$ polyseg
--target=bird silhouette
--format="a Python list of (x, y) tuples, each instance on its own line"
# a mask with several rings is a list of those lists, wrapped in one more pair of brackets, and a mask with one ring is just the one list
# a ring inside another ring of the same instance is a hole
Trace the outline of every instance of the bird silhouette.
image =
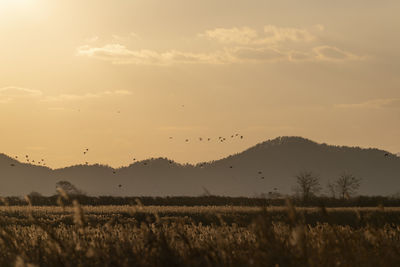
[(13, 163), (11, 163), (10, 166), (13, 167), (16, 165)]
[(389, 155), (389, 153), (385, 153), (385, 155), (383, 156), (388, 157)]
[(262, 174), (262, 171), (258, 171), (258, 174)]
[(243, 136), (240, 136), (240, 139), (243, 139)]
[(228, 167), (232, 169), (234, 167), (232, 166)]
[(113, 174), (116, 174), (116, 171), (113, 171)]
[(186, 139), (185, 142), (189, 142), (189, 139)]
[(121, 188), (122, 186), (123, 185), (119, 184), (118, 187)]

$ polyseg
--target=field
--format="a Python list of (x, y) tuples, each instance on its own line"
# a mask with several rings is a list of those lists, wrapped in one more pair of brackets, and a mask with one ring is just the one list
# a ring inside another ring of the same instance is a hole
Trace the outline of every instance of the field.
[(290, 203), (285, 207), (244, 207), (214, 206), (204, 207), (144, 206), (140, 204), (131, 206), (81, 206), (76, 201), (72, 206), (65, 207), (7, 206), (0, 207), (0, 266), (396, 266), (400, 261), (400, 208), (294, 208)]

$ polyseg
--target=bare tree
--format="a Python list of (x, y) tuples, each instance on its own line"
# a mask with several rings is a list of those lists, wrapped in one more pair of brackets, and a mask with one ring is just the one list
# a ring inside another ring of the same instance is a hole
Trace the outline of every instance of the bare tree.
[(320, 178), (309, 171), (303, 171), (296, 176), (296, 184), (295, 191), (299, 193), (301, 196), (304, 202), (308, 201), (310, 198), (319, 192), (321, 188), (320, 185)]
[(356, 194), (360, 186), (361, 179), (354, 176), (354, 175), (347, 173), (342, 173), (335, 183), (335, 188), (339, 195), (342, 199), (349, 198), (353, 195)]

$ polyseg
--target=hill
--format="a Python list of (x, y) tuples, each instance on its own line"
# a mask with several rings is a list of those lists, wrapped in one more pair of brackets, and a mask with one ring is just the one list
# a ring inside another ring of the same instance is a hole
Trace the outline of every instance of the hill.
[(194, 165), (182, 165), (165, 158), (150, 159), (142, 161), (117, 169), (101, 165), (78, 165), (54, 170), (46, 167), (22, 163), (0, 153), (0, 195), (23, 195), (35, 190), (45, 195), (54, 194), (56, 181), (68, 180), (89, 195), (140, 196), (159, 196), (176, 195), (197, 196), (208, 192), (215, 195), (236, 196), (257, 196), (273, 191), (285, 194), (291, 193), (295, 181), (294, 176), (304, 170), (312, 171), (321, 177), (323, 188), (329, 180), (333, 180), (344, 171), (351, 173), (362, 179), (360, 194), (369, 195), (390, 195), (400, 192), (400, 158), (395, 155), (379, 149), (365, 149), (357, 147), (335, 146), (320, 144), (301, 137), (280, 137), (256, 145), (240, 153), (215, 161)]

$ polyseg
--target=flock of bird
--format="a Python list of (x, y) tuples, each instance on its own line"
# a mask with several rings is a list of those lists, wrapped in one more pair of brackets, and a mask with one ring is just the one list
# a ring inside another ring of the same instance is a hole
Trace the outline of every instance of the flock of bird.
[[(27, 163), (31, 163), (32, 164), (46, 166), (45, 160), (43, 159), (38, 160), (36, 161), (32, 159), (29, 158), (29, 155), (25, 155), (25, 160)], [(15, 167), (15, 164), (13, 163), (10, 164), (11, 167)], [(15, 159), (19, 160), (19, 157), (17, 156), (15, 156)]]
[[(36, 161), (30, 158), (29, 159), (29, 155), (25, 155), (25, 159), (27, 163), (32, 164), (46, 166), (44, 159), (39, 159), (41, 160)], [(237, 133), (232, 135), (231, 134), (230, 138), (239, 138), (243, 140), (244, 136)], [(208, 142), (212, 140), (213, 139), (209, 137), (207, 138), (199, 137), (198, 139), (200, 142), (204, 140), (204, 141), (207, 140)], [(223, 142), (227, 140), (225, 137), (219, 136), (216, 140), (219, 142)], [(265, 176), (264, 176), (262, 171), (258, 171), (257, 174), (259, 175), (259, 179), (265, 179)], [(202, 168), (208, 163), (200, 163), (195, 166)], [(89, 148), (85, 148), (83, 152), (83, 155), (87, 155), (88, 151), (89, 153)], [(269, 194), (276, 193), (277, 193), (278, 188), (273, 188), (274, 191), (269, 192)], [(389, 153), (385, 153), (383, 157), (389, 157), (390, 155)], [(143, 161), (143, 165), (146, 166), (148, 165), (147, 161)], [(13, 163), (10, 164), (11, 168), (17, 166)], [(175, 162), (171, 160), (168, 161), (169, 164), (173, 164)], [(231, 165), (230, 164), (229, 169), (233, 169), (235, 167)], [(111, 171), (114, 175), (117, 173), (116, 170)], [(122, 188), (122, 184), (118, 184), (118, 188)], [(188, 137), (185, 141), (187, 144), (189, 141)], [(15, 156), (15, 159), (19, 160), (19, 156)], [(171, 135), (169, 138), (170, 140), (174, 139)], [(85, 165), (89, 165), (87, 161), (85, 161)], [(133, 158), (134, 163), (136, 160), (136, 158)]]
[[(209, 142), (213, 140), (213, 139), (209, 137), (207, 138), (200, 137), (199, 136), (198, 141), (202, 142), (203, 141), (207, 141)], [(244, 137), (244, 136), (237, 133), (230, 136), (231, 139), (238, 137), (236, 138), (243, 139)], [(227, 138), (220, 136), (219, 137), (215, 139), (219, 142), (223, 142), (227, 140)], [(188, 138), (186, 138), (185, 141), (187, 143), (191, 140)], [(171, 135), (169, 138), (170, 140), (174, 139)]]

